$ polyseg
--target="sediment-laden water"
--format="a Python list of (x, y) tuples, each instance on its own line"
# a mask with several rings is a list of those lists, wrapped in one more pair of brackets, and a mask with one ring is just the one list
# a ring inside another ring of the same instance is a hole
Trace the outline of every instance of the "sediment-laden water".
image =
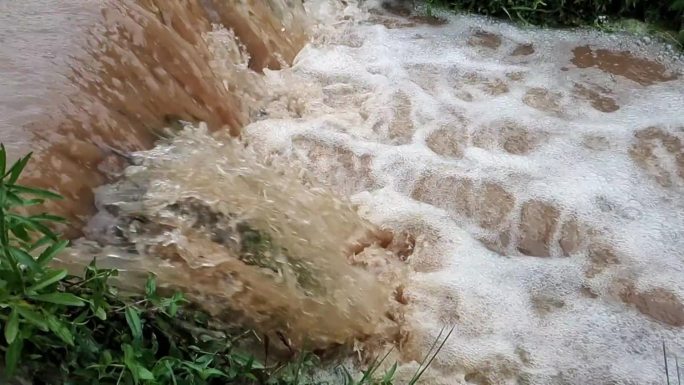
[[(97, 254), (129, 271), (155, 270), (170, 284), (189, 290), (218, 315), (224, 302), (244, 311), (245, 322), (257, 328), (278, 330), (292, 346), (305, 345), (308, 330), (320, 347), (357, 342), (356, 348), (398, 345), (399, 377), (409, 377), (444, 325), (455, 326), (454, 333), (423, 380), (431, 384), (663, 384), (662, 341), (675, 354), (684, 355), (684, 64), (664, 44), (645, 44), (638, 37), (519, 27), (474, 16), (426, 16), (401, 6), (319, 0), (300, 4), (244, 2), (225, 8), (218, 2), (127, 2), (105, 5), (104, 15), (73, 19), (74, 24), (99, 19), (88, 43), (71, 43), (76, 60), (58, 59), (74, 68), (66, 79), (53, 75), (43, 54), (19, 56), (21, 36), (43, 42), (44, 36), (3, 27), (0, 36), (19, 48), (2, 49), (31, 81), (26, 91), (37, 97), (23, 109), (10, 107), (20, 83), (3, 83), (0, 96), (12, 119), (2, 120), (3, 141), (41, 150), (31, 178), (59, 189), (68, 197), (60, 209), (87, 226), (72, 258)], [(66, 97), (45, 99), (40, 79), (58, 79)], [(156, 137), (184, 127), (181, 135), (132, 158), (128, 152), (151, 147)], [(49, 104), (68, 106), (46, 117), (42, 109)], [(27, 5), (8, 8), (16, 14), (33, 9)], [(215, 136), (196, 128), (203, 120)]]

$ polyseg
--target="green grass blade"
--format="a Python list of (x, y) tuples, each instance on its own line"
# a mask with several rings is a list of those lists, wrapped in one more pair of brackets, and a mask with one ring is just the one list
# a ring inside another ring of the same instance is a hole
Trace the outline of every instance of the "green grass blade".
[(6, 171), (6, 158), (7, 160), (6, 154), (6, 150), (3, 143), (2, 145), (0, 142), (0, 175), (5, 175)]
[(64, 198), (61, 195), (47, 190), (28, 187), (21, 185), (11, 184), (8, 186), (14, 193), (26, 194), (42, 198), (54, 200), (59, 200)]
[(18, 239), (24, 242), (30, 242), (30, 237), (25, 227), (22, 223), (10, 223), (9, 229)]
[(10, 253), (15, 259), (19, 263), (25, 266), (34, 273), (38, 272), (42, 272), (42, 269), (35, 259), (29, 254), (23, 250), (10, 246), (6, 247)]
[(44, 213), (36, 215), (35, 215), (28, 217), (32, 220), (44, 221), (48, 221), (62, 223), (66, 222), (66, 219), (63, 217), (55, 215)]
[(146, 282), (145, 289), (145, 294), (148, 299), (152, 298), (156, 296), (156, 278), (154, 275), (150, 274)]
[(40, 280), (28, 288), (27, 291), (32, 292), (36, 292), (46, 287), (62, 280), (67, 276), (67, 270), (62, 269), (60, 270), (54, 270), (49, 272), (42, 276)]
[(440, 331), (437, 337), (433, 342), (422, 361), (420, 362), (419, 366), (411, 380), (410, 383), (413, 383), (416, 378), (417, 377), (421, 369), (432, 353), (433, 350), (437, 345), (445, 329), (445, 327), (443, 327)]
[(8, 234), (6, 230), (6, 217), (5, 213), (6, 197), (6, 189), (4, 185), (0, 182), (0, 244), (4, 245), (8, 245)]
[(13, 308), (10, 314), (7, 322), (4, 329), (4, 335), (6, 340), (8, 344), (12, 344), (15, 340), (18, 332), (19, 320), (19, 316), (15, 308)]
[(178, 385), (177, 382), (174, 371), (173, 370), (168, 360), (163, 362), (165, 363), (164, 364), (167, 369), (168, 373), (168, 374), (171, 378), (173, 385)]
[(32, 310), (27, 307), (23, 306), (17, 306), (15, 310), (16, 310), (19, 315), (26, 321), (31, 324), (32, 324), (38, 328), (43, 331), (48, 331), (48, 326), (45, 320), (43, 315)]
[(37, 241), (32, 244), (31, 244), (29, 248), (27, 248), (27, 251), (30, 252), (38, 248), (51, 243), (54, 241), (52, 239), (46, 236), (43, 236)]
[(455, 329), (455, 326), (453, 326), (448, 333), (444, 338), (441, 343), (425, 366), (424, 367), (416, 377), (415, 380), (410, 382), (410, 385), (412, 385), (416, 383), (422, 376), (426, 370), (430, 367), (433, 361), (446, 343)]
[[(434, 353), (424, 366), (412, 379), (409, 383), (409, 385), (413, 385), (421, 378), (425, 371), (429, 368), (433, 361), (441, 350), (450, 337), (456, 327), (454, 325), (450, 330), (444, 338), (441, 343), (437, 348)], [(439, 336), (438, 338), (435, 342), (439, 341)], [(442, 334), (440, 331), (440, 336)]]
[(666, 376), (667, 384), (668, 385), (670, 385), (670, 381), (669, 372), (667, 355), (665, 342), (663, 341), (662, 340), (662, 345), (664, 361), (664, 367)]
[(379, 361), (377, 357), (365, 372), (362, 378), (359, 382), (359, 384), (363, 384), (369, 382), (367, 381), (372, 381), (373, 377), (378, 369), (387, 358), (393, 350), (395, 348), (390, 348), (387, 352)]
[(21, 337), (14, 340), (9, 346), (6, 352), (5, 359), (5, 375), (9, 378), (13, 377), (20, 359), (21, 354), (23, 347), (23, 341)]
[(10, 176), (7, 182), (8, 186), (14, 184), (18, 179), (31, 157), (33, 153), (28, 153), (25, 157), (18, 160), (14, 164), (8, 172)]
[(58, 241), (58, 237), (55, 233), (42, 223), (38, 220), (33, 220), (29, 217), (24, 217), (14, 214), (7, 214), (6, 216), (14, 220), (22, 223), (26, 225), (27, 229), (31, 229), (39, 232), (48, 237), (54, 241)]
[(79, 307), (85, 305), (85, 302), (80, 298), (73, 294), (69, 293), (51, 293), (36, 295), (31, 295), (30, 298), (37, 301), (45, 302), (68, 306), (74, 306)]
[(66, 344), (70, 346), (74, 346), (74, 337), (69, 330), (66, 323), (60, 320), (56, 317), (52, 315), (48, 315), (47, 320), (48, 328), (58, 337)]
[(125, 310), (125, 317), (132, 334), (135, 339), (140, 339), (142, 336), (142, 324), (139, 315), (138, 311), (134, 308), (128, 305)]
[(63, 240), (52, 245), (45, 250), (38, 256), (37, 261), (38, 265), (44, 266), (51, 261), (54, 257), (56, 255), (64, 249), (68, 245), (69, 241)]
[(391, 368), (387, 371), (383, 377), (382, 382), (382, 384), (387, 385), (392, 384), (396, 371), (398, 367), (398, 363), (396, 361)]

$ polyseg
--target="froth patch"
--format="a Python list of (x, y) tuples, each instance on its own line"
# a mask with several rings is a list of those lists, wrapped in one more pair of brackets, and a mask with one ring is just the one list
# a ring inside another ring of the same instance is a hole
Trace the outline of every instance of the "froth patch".
[(684, 128), (674, 132), (670, 132), (658, 127), (648, 127), (634, 132), (634, 138), (629, 153), (634, 162), (656, 180), (662, 187), (682, 186), (684, 183), (684, 144), (683, 146)]
[[(420, 360), (446, 323), (457, 328), (424, 380), (436, 384), (557, 384), (651, 383), (663, 373), (657, 358), (662, 337), (675, 346), (684, 346), (678, 319), (684, 287), (677, 275), (683, 268), (680, 252), (684, 247), (678, 162), (681, 145), (681, 79), (677, 78), (644, 86), (638, 82), (660, 71), (628, 67), (627, 75), (605, 76), (610, 55), (597, 54), (598, 50), (620, 52), (637, 46), (626, 38), (619, 49), (609, 35), (564, 31), (523, 29), (473, 16), (450, 16), (448, 25), (425, 26), (384, 9), (376, 13), (402, 23), (400, 29), (346, 20), (339, 33), (354, 34), (364, 40), (355, 46), (322, 44), (306, 50), (291, 70), (293, 87), (320, 87), (331, 93), (325, 108), (316, 108), (315, 97), (283, 146), (282, 152), (292, 154), (322, 180), (347, 193), (362, 207), (363, 215), (384, 228), (407, 230), (416, 239), (414, 253), (405, 260), (413, 272), (401, 296), (408, 306), (409, 337), (399, 351), (404, 361)], [(591, 43), (592, 63), (572, 66), (573, 48)], [(272, 129), (275, 136), (286, 135), (291, 122), (259, 121), (260, 136)], [(663, 78), (678, 72), (681, 64), (661, 62)], [(416, 365), (406, 362), (397, 373), (410, 379)], [(345, 167), (366, 154), (368, 167)], [(357, 184), (370, 169), (374, 184)], [(322, 139), (327, 150), (314, 150)], [(309, 142), (300, 142), (303, 127)], [(322, 116), (338, 124), (322, 124)], [(633, 57), (650, 57), (634, 51)], [(346, 119), (355, 112), (360, 119)]]

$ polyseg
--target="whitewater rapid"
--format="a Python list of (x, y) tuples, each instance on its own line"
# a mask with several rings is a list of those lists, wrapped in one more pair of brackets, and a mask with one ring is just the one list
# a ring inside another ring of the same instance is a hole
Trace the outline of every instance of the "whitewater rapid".
[[(675, 354), (684, 355), (684, 119), (684, 67), (664, 44), (644, 45), (638, 37), (606, 34), (590, 30), (565, 31), (521, 27), (480, 17), (448, 14), (434, 18), (414, 16), (398, 7), (314, 2), (306, 6), (325, 21), (314, 41), (303, 49), (290, 69), (265, 72), (266, 87), (275, 94), (256, 122), (245, 127), (244, 139), (265, 153), (278, 154), (300, 162), (339, 193), (351, 197), (370, 221), (395, 231), (410, 231), (419, 241), (408, 263), (412, 271), (407, 289), (410, 342), (402, 351), (404, 361), (420, 360), (444, 325), (455, 325), (455, 332), (424, 379), (427, 384), (663, 384), (662, 341)], [(410, 377), (416, 365), (407, 363), (399, 371)]]

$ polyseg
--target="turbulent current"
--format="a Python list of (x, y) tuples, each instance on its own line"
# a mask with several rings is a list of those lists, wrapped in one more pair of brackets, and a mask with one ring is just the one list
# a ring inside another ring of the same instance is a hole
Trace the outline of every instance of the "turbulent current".
[[(82, 263), (94, 255), (132, 274), (154, 270), (165, 284), (186, 290), (219, 317), (229, 308), (239, 312), (248, 326), (276, 333), (288, 348), (350, 346), (361, 353), (395, 346), (399, 380), (408, 380), (442, 328), (454, 326), (453, 334), (421, 381), (426, 384), (664, 384), (663, 342), (672, 356), (684, 357), (684, 63), (668, 46), (627, 35), (520, 27), (475, 16), (444, 14), (429, 16), (396, 3), (312, 0), (303, 3), (243, 1), (223, 8), (217, 1), (171, 1), (161, 8), (154, 1), (126, 2), (104, 9), (104, 23), (94, 31), (66, 81), (74, 90), (49, 122), (57, 131), (27, 140), (23, 131), (0, 125), (3, 140), (40, 149), (44, 163), (35, 165), (33, 181), (49, 181), (81, 205), (58, 207), (84, 227), (71, 230), (84, 236), (62, 261)], [(3, 88), (0, 101), (10, 100)]]

